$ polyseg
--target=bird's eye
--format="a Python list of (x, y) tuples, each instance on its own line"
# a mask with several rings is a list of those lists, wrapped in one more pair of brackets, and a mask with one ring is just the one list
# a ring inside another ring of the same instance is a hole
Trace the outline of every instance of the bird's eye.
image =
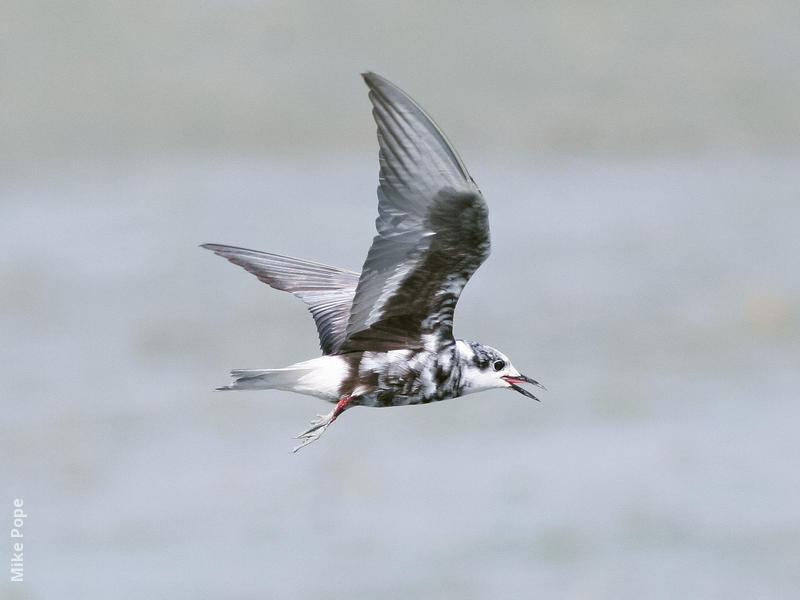
[(495, 371), (499, 371), (503, 369), (506, 366), (504, 361), (502, 360), (497, 360), (493, 363), (493, 367)]

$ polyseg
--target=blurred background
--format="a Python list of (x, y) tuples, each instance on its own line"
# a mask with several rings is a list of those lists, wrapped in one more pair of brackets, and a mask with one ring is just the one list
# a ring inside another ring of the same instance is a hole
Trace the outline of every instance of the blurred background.
[[(0, 0), (0, 398), (0, 522), (10, 529), (13, 498), (25, 499), (24, 583), (0, 583), (2, 598), (500, 598), (540, 596), (546, 598), (796, 598), (800, 588), (800, 102), (800, 10), (793, 0), (676, 3), (624, 2), (286, 2), (230, 1), (47, 2)], [(383, 73), (418, 99), (454, 142), (489, 202), (494, 254), (466, 288), (456, 316), (456, 334), (502, 348), (520, 369), (549, 386), (541, 404), (502, 390), (421, 407), (352, 410), (313, 445), (292, 456), (293, 435), (326, 406), (319, 400), (281, 392), (215, 393), (231, 368), (278, 367), (319, 354), (313, 322), (300, 303), (196, 246), (206, 241), (238, 245), (359, 269), (372, 237), (376, 212), (377, 144), (361, 70)], [(10, 538), (1, 551), (10, 561)]]

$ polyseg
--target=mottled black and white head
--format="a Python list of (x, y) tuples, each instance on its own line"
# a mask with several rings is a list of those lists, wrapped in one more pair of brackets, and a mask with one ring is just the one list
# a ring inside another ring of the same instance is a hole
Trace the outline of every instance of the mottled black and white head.
[(521, 383), (528, 383), (540, 388), (545, 389), (540, 383), (520, 373), (511, 363), (507, 356), (495, 348), (477, 343), (462, 340), (458, 340), (456, 345), (461, 371), (460, 381), (462, 388), (462, 394), (466, 394), (496, 388), (510, 388), (530, 398), (538, 400), (534, 395), (519, 385)]

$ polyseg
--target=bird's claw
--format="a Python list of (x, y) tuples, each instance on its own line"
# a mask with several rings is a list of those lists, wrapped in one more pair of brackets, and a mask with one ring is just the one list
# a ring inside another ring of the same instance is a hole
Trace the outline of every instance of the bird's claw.
[(311, 427), (297, 435), (294, 439), (301, 439), (302, 441), (299, 445), (295, 446), (292, 450), (293, 453), (297, 452), (298, 450), (315, 441), (321, 436), (333, 420), (334, 411), (325, 415), (317, 415), (317, 418), (311, 422)]

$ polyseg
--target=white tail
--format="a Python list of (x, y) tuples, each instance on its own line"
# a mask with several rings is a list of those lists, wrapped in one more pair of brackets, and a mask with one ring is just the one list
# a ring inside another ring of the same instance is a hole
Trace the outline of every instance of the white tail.
[(280, 369), (272, 369), (234, 370), (230, 372), (234, 380), (230, 385), (218, 388), (218, 390), (242, 390), (275, 389), (291, 391), (318, 397), (335, 402), (339, 400), (339, 386), (347, 372), (347, 364), (340, 356), (323, 356), (318, 358), (288, 366)]
[(230, 385), (218, 388), (218, 390), (270, 389), (293, 390), (298, 381), (303, 375), (308, 373), (308, 370), (301, 370), (289, 368), (283, 369), (257, 369), (249, 370), (241, 369), (231, 371), (231, 376), (234, 380)]

